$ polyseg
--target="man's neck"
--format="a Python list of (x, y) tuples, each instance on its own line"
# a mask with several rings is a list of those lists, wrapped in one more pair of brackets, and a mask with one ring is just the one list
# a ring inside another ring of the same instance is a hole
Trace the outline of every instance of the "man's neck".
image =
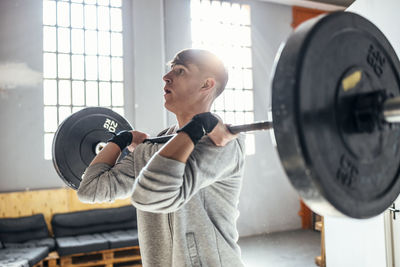
[(180, 114), (176, 114), (176, 116), (178, 123), (179, 128), (183, 127), (186, 124), (196, 115), (200, 113), (211, 111), (208, 109), (203, 109), (205, 110), (200, 110), (196, 112), (184, 113)]

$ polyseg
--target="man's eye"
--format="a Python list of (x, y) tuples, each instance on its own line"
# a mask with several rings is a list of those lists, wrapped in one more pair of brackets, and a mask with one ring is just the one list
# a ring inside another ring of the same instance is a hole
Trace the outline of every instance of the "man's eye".
[(180, 68), (176, 70), (176, 73), (179, 74), (183, 74), (184, 70), (181, 68)]

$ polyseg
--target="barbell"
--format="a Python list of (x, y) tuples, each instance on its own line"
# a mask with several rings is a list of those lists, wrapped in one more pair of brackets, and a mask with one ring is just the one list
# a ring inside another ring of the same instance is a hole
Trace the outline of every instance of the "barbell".
[[(400, 130), (398, 126), (400, 121), (400, 63), (393, 48), (380, 30), (372, 23), (359, 15), (348, 12), (334, 12), (308, 21), (299, 26), (281, 47), (274, 62), (272, 85), (272, 121), (258, 122), (245, 125), (230, 126), (229, 130), (234, 133), (273, 128), (279, 156), (285, 171), (291, 183), (308, 206), (317, 213), (323, 215), (344, 215), (355, 218), (367, 218), (380, 214), (390, 206), (400, 193)], [(72, 114), (58, 128), (53, 141), (53, 162), (58, 174), (71, 188), (78, 189), (83, 172), (113, 132), (132, 129), (129, 123), (121, 116), (109, 109), (98, 107), (91, 107)], [(148, 138), (145, 142), (163, 143), (169, 140), (171, 136)]]

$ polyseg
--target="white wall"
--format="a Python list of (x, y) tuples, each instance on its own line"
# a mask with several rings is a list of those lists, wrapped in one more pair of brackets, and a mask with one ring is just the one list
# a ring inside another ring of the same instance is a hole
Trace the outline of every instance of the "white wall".
[[(327, 267), (352, 267), (356, 266), (369, 267), (382, 267), (386, 266), (386, 246), (383, 214), (367, 220), (358, 220), (346, 218), (341, 218), (325, 217), (325, 231), (326, 259)], [(351, 5), (347, 10), (357, 13), (367, 18), (380, 28), (389, 40), (399, 56), (400, 54), (400, 30), (398, 17), (400, 10), (400, 1), (396, 0), (358, 0)]]

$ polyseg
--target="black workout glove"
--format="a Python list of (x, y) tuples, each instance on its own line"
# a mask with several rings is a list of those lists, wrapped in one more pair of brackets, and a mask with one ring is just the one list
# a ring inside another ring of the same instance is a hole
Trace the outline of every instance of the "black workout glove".
[(133, 137), (131, 132), (126, 130), (124, 131), (122, 131), (115, 135), (110, 139), (106, 142), (111, 142), (116, 144), (120, 147), (121, 151), (126, 147), (130, 145)]
[(211, 132), (217, 124), (218, 123), (218, 119), (210, 112), (204, 112), (206, 113), (201, 113), (194, 116), (190, 122), (189, 122), (176, 132), (184, 132), (189, 135), (189, 136), (194, 144), (195, 146), (199, 140), (206, 134)]

